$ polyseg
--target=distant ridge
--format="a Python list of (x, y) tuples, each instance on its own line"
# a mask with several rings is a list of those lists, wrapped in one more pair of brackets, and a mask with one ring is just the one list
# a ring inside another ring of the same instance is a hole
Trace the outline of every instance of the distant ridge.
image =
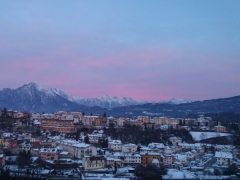
[(68, 110), (83, 106), (93, 107), (94, 106), (98, 106), (104, 108), (113, 108), (117, 107), (133, 105), (137, 105), (147, 103), (146, 101), (136, 100), (131, 98), (125, 97), (122, 98), (106, 96), (93, 98), (84, 98), (70, 95), (70, 94), (62, 90), (54, 88), (49, 88), (39, 83), (35, 82), (31, 82), (20, 87), (16, 89), (4, 88), (0, 93), (0, 107), (7, 107), (21, 110), (36, 111), (46, 111), (46, 108), (48, 111), (57, 110)]
[(176, 105), (180, 104), (189, 103), (195, 102), (196, 101), (186, 100), (173, 98), (172, 99), (164, 101), (162, 101), (159, 103), (166, 104), (171, 104)]

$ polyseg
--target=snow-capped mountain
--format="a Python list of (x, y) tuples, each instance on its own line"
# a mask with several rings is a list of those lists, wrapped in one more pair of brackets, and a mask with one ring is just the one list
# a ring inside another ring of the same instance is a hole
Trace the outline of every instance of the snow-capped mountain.
[(164, 101), (159, 102), (162, 104), (169, 104), (176, 105), (180, 104), (189, 103), (195, 102), (196, 101), (186, 100), (173, 98), (172, 99)]
[(57, 110), (70, 110), (74, 108), (79, 108), (79, 105), (73, 102), (72, 102), (65, 98), (60, 96), (53, 91), (53, 90), (42, 85), (34, 82), (35, 83), (30, 83), (26, 85), (24, 85), (16, 89), (5, 88), (1, 91), (0, 92), (0, 107), (12, 108), (18, 110), (24, 110), (34, 112), (34, 111), (39, 112), (47, 111), (50, 112)]
[(105, 108), (111, 108), (124, 106), (131, 105), (135, 105), (147, 103), (147, 102), (125, 97), (122, 98), (105, 96), (101, 97), (93, 98), (84, 98), (70, 95), (70, 94), (62, 90), (54, 88), (49, 88), (33, 81), (32, 83), (27, 84), (15, 89), (4, 88), (0, 93), (0, 107), (4, 107), (13, 108), (19, 110), (38, 111), (46, 111), (46, 108), (48, 111), (63, 110), (69, 110), (83, 106), (88, 106), (90, 107), (95, 106), (99, 106)]

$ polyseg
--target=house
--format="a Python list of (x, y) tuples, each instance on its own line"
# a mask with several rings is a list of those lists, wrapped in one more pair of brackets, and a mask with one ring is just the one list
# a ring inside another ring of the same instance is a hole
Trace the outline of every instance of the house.
[(117, 119), (117, 125), (123, 127), (126, 119), (124, 118), (121, 118)]
[(229, 152), (222, 152), (216, 151), (215, 154), (214, 158), (215, 157), (217, 158), (217, 162), (218, 166), (227, 166), (231, 164), (232, 164), (233, 160), (233, 154)]
[(140, 152), (143, 153), (151, 153), (149, 152), (158, 153), (162, 153), (164, 151), (165, 147), (163, 143), (158, 143), (152, 142), (154, 143), (150, 143), (149, 142), (148, 147), (141, 147)]
[(31, 151), (32, 146), (31, 145), (29, 141), (25, 141), (21, 143), (18, 145), (19, 150), (21, 151), (25, 151), (26, 152)]
[(99, 141), (99, 135), (97, 134), (88, 134), (90, 144), (91, 143), (98, 143)]
[(150, 129), (154, 129), (155, 123), (153, 123), (147, 122), (149, 123), (144, 123), (142, 124), (142, 128), (143, 130)]
[(103, 156), (91, 156), (93, 157), (88, 156), (84, 156), (82, 160), (82, 165), (85, 170), (98, 169), (106, 168), (105, 167), (106, 158)]
[(122, 145), (122, 152), (125, 153), (133, 153), (137, 151), (138, 146), (135, 144), (134, 144), (128, 143), (130, 144), (126, 144)]
[(45, 139), (47, 140), (40, 140), (40, 144), (42, 147), (49, 148), (55, 147), (55, 141), (54, 141), (50, 139)]
[(63, 152), (59, 153), (59, 158), (69, 158), (70, 157), (70, 153), (66, 151), (61, 151)]
[(178, 129), (179, 128), (179, 124), (175, 122), (172, 122), (168, 125), (174, 129)]
[[(191, 151), (189, 151), (184, 154), (187, 156), (187, 160), (190, 161), (188, 160), (193, 160), (194, 159), (196, 154), (196, 151), (194, 150)], [(195, 151), (195, 153), (193, 152), (194, 151)]]
[(137, 120), (140, 124), (146, 123), (149, 123), (150, 121), (150, 117), (148, 116), (139, 116), (138, 115)]
[(5, 158), (6, 158), (5, 154), (0, 154), (0, 168), (1, 168), (5, 166)]
[(10, 110), (7, 110), (7, 117), (11, 117), (12, 119), (14, 111), (12, 109), (8, 109)]
[(108, 144), (108, 149), (114, 151), (121, 151), (122, 149), (122, 142), (119, 140), (111, 140), (113, 141), (109, 141)]
[(74, 140), (63, 140), (57, 145), (64, 149), (64, 151), (70, 152), (68, 153), (73, 156), (81, 159), (85, 156), (96, 156), (97, 154), (96, 147), (90, 144), (81, 143)]
[(217, 132), (226, 132), (226, 127), (225, 126), (217, 125), (218, 126), (214, 126), (214, 130)]
[(93, 123), (97, 122), (95, 120), (99, 118), (99, 116), (84, 116), (83, 115), (82, 120), (83, 125), (87, 126), (91, 126), (95, 124)]
[(35, 113), (31, 114), (31, 119), (35, 120), (39, 120), (41, 117), (42, 116), (38, 113)]
[(8, 146), (8, 147), (10, 150), (18, 148), (18, 144), (17, 140), (10, 140)]
[(107, 126), (110, 126), (110, 124), (115, 124), (115, 118), (111, 116), (107, 118), (106, 122)]
[(171, 154), (164, 154), (163, 157), (163, 165), (172, 165), (174, 161), (174, 156)]
[(106, 164), (109, 168), (110, 165), (110, 167), (114, 167), (116, 165), (118, 167), (122, 167), (123, 165), (121, 159), (117, 158), (107, 157), (106, 160)]
[(125, 153), (123, 156), (123, 162), (126, 166), (126, 164), (130, 165), (135, 164), (141, 164), (141, 155), (132, 153)]
[(42, 160), (54, 160), (58, 159), (59, 152), (57, 148), (41, 148), (39, 152), (40, 156)]
[(172, 143), (173, 145), (177, 145), (182, 142), (182, 138), (174, 136), (175, 137), (170, 137), (169, 139)]
[(157, 159), (152, 159), (151, 164), (155, 166), (159, 166), (160, 164), (159, 160)]
[(187, 156), (182, 154), (176, 154), (174, 158), (175, 162), (182, 164), (186, 164), (188, 161), (187, 160)]
[(158, 159), (159, 162), (163, 162), (161, 160), (161, 154), (159, 153), (140, 153), (141, 157), (142, 164), (145, 165), (151, 164), (151, 163), (153, 159)]
[(103, 120), (104, 119), (99, 117), (95, 119), (94, 124), (95, 126), (99, 126), (102, 125), (103, 121)]
[(12, 115), (12, 118), (24, 118), (24, 114), (22, 112), (14, 111)]
[(50, 119), (44, 118), (46, 119), (41, 119), (41, 123), (40, 125), (41, 129), (50, 130), (60, 132), (66, 133), (69, 132), (74, 132), (75, 130), (74, 123), (74, 119), (73, 117), (69, 118), (67, 117), (63, 117), (65, 118), (54, 118), (56, 119), (52, 118)]

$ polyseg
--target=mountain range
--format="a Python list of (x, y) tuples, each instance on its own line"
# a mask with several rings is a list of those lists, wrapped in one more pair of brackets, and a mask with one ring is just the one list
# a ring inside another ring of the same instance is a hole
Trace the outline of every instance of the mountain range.
[(5, 107), (20, 110), (24, 110), (32, 112), (50, 111), (61, 110), (69, 110), (77, 108), (80, 108), (85, 106), (90, 107), (98, 106), (104, 108), (112, 108), (124, 106), (135, 105), (143, 104), (148, 102), (125, 97), (122, 98), (106, 96), (93, 98), (84, 98), (76, 96), (73, 96), (66, 92), (62, 90), (54, 88), (49, 88), (40, 84), (35, 82), (31, 82), (20, 87), (16, 89), (4, 88), (0, 93), (0, 106), (1, 108)]
[(158, 103), (138, 100), (126, 97), (120, 98), (107, 96), (92, 98), (85, 98), (71, 95), (68, 93), (62, 90), (54, 88), (49, 88), (33, 81), (32, 83), (26, 84), (16, 89), (4, 88), (0, 93), (0, 107), (2, 110), (5, 106), (8, 109), (33, 112), (45, 112), (47, 113), (60, 110), (69, 111), (79, 111), (87, 113), (92, 113), (100, 115), (105, 111), (108, 115), (117, 116), (134, 116), (143, 115), (158, 116), (162, 115), (167, 116), (183, 116), (190, 113), (201, 114), (211, 112), (219, 113), (222, 112), (233, 112), (240, 113), (240, 96), (238, 96), (227, 98), (198, 101), (192, 101), (172, 98), (171, 100), (159, 102)]

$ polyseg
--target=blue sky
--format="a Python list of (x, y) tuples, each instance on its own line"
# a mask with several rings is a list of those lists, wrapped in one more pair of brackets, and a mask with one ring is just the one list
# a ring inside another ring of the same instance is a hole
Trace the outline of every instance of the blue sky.
[(72, 94), (87, 97), (93, 97), (107, 95), (120, 97), (125, 96), (146, 100), (153, 100), (158, 101), (173, 98), (199, 100), (240, 95), (240, 17), (240, 1), (229, 0), (213, 1), (159, 1), (126, 1), (122, 0), (112, 1), (28, 1), (0, 1), (0, 8), (0, 83), (0, 88), (8, 87), (15, 88), (27, 83), (35, 81), (47, 86), (60, 88)]

